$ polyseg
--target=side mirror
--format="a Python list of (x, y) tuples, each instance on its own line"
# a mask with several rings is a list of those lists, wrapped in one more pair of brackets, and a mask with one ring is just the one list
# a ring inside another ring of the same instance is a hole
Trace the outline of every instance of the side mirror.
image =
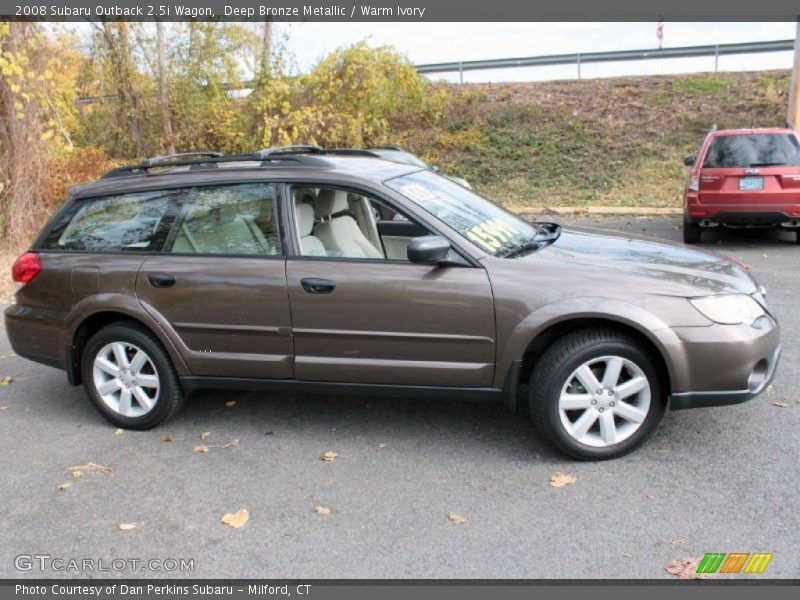
[(694, 155), (689, 155), (685, 157), (683, 162), (685, 166), (694, 166), (696, 162), (696, 156)]
[(431, 235), (412, 238), (407, 247), (407, 256), (410, 262), (421, 264), (437, 265), (448, 261), (451, 247), (450, 242), (441, 236)]

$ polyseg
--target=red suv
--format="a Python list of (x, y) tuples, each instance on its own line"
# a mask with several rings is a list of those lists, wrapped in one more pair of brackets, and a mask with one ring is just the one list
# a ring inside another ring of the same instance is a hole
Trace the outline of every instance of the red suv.
[(800, 143), (797, 132), (791, 129), (758, 129), (714, 130), (707, 136), (697, 156), (691, 155), (684, 158), (684, 164), (692, 167), (685, 192), (685, 202), (683, 235), (685, 243), (699, 243), (703, 229), (723, 225), (738, 227), (778, 225), (796, 230), (800, 244), (800, 182)]

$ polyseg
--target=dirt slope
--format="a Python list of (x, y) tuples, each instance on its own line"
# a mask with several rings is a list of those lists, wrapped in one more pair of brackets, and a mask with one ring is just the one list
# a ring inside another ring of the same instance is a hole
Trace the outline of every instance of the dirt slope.
[(709, 127), (783, 126), (785, 120), (790, 74), (787, 70), (764, 72), (623, 78), (519, 84), (473, 84), (451, 87), (454, 98), (439, 128), (409, 129), (400, 141), (443, 169), (468, 178), (481, 193), (515, 207), (573, 205), (650, 206), (680, 206), (687, 170), (682, 163), (682, 157), (697, 150)]

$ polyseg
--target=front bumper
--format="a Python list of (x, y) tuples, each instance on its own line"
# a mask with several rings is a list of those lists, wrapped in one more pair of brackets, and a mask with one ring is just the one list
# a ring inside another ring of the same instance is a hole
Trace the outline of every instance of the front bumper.
[(719, 406), (745, 402), (759, 395), (774, 379), (781, 352), (779, 327), (771, 316), (765, 315), (758, 319), (755, 326), (746, 327), (740, 326), (713, 325), (709, 327), (676, 328), (675, 332), (679, 341), (681, 360), (687, 371), (686, 385), (674, 389), (670, 397), (670, 408), (678, 409)]

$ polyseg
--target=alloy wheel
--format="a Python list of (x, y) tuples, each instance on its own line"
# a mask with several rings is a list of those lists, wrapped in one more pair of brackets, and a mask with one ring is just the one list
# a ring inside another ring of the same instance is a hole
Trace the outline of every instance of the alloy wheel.
[(140, 417), (150, 412), (154, 407), (158, 399), (160, 384), (158, 373), (152, 360), (146, 352), (137, 346), (128, 342), (117, 341), (104, 345), (96, 355), (93, 365), (93, 380), (96, 391), (106, 406), (119, 415), (131, 418)]
[(594, 447), (608, 447), (621, 443), (635, 433), (643, 424), (650, 410), (651, 396), (650, 382), (642, 369), (631, 360), (618, 356), (604, 356), (586, 361), (571, 373), (561, 390), (558, 405), (561, 423), (568, 434), (579, 443)]

